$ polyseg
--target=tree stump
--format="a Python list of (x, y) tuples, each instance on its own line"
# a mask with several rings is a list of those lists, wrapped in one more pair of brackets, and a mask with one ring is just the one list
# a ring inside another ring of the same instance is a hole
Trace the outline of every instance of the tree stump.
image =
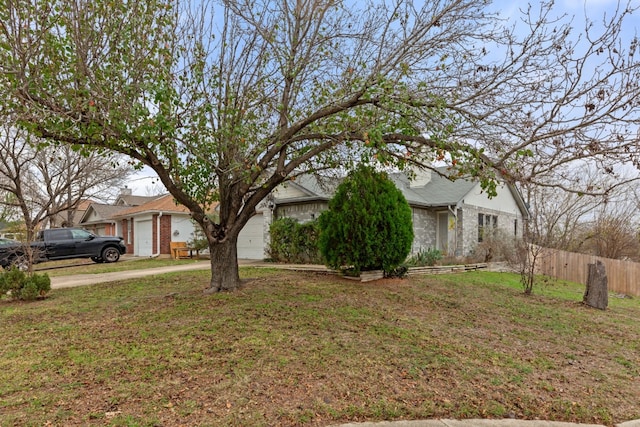
[(608, 280), (607, 278), (604, 264), (599, 260), (594, 264), (588, 264), (588, 272), (587, 283), (583, 299), (583, 303), (598, 309), (605, 310), (608, 305)]

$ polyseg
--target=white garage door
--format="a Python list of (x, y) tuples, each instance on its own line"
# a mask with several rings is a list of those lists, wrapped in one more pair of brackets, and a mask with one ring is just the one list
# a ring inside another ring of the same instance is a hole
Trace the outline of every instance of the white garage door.
[(264, 247), (263, 218), (263, 214), (256, 214), (247, 223), (238, 236), (238, 258), (245, 259), (264, 259)]
[(138, 256), (149, 256), (153, 255), (153, 239), (152, 220), (142, 220), (140, 221), (135, 221), (134, 238), (134, 254)]

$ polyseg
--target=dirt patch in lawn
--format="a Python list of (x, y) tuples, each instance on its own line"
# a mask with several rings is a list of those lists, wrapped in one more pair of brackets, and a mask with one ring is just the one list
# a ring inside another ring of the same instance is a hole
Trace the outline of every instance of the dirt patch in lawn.
[(640, 417), (637, 401), (640, 391), (640, 304), (635, 300), (614, 300), (609, 310), (603, 312), (584, 307), (576, 300), (543, 296), (526, 297), (514, 286), (515, 275), (478, 273), (357, 283), (329, 275), (248, 269), (242, 271), (248, 280), (239, 292), (202, 296), (209, 279), (207, 272), (192, 272), (53, 292), (49, 299), (31, 304), (0, 302), (3, 343), (0, 364), (0, 424), (67, 425), (266, 425), (325, 425), (353, 421), (433, 418), (499, 418), (508, 417), (611, 424)]

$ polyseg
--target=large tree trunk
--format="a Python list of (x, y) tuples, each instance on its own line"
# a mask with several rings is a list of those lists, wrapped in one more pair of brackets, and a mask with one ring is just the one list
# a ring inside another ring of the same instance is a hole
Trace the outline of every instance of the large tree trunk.
[(240, 285), (237, 255), (237, 236), (227, 236), (227, 238), (221, 242), (210, 243), (209, 247), (211, 258), (211, 278), (210, 287), (204, 291), (208, 294), (223, 291), (229, 291), (237, 289)]
[(593, 264), (588, 264), (588, 275), (586, 288), (583, 298), (583, 302), (589, 306), (603, 310), (607, 309), (608, 303), (608, 281), (604, 264), (598, 260)]

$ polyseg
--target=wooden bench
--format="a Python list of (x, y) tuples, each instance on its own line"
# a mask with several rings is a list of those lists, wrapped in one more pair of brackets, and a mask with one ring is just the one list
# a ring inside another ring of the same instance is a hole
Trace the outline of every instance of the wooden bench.
[(172, 259), (178, 260), (182, 257), (186, 257), (193, 258), (194, 252), (196, 253), (196, 259), (201, 259), (199, 254), (200, 250), (201, 249), (193, 247), (188, 247), (186, 242), (174, 242), (170, 242), (171, 255)]
[(170, 243), (171, 255), (172, 259), (176, 259), (179, 260), (181, 256), (185, 257), (190, 255), (190, 251), (188, 247), (186, 242), (177, 242), (171, 241)]

